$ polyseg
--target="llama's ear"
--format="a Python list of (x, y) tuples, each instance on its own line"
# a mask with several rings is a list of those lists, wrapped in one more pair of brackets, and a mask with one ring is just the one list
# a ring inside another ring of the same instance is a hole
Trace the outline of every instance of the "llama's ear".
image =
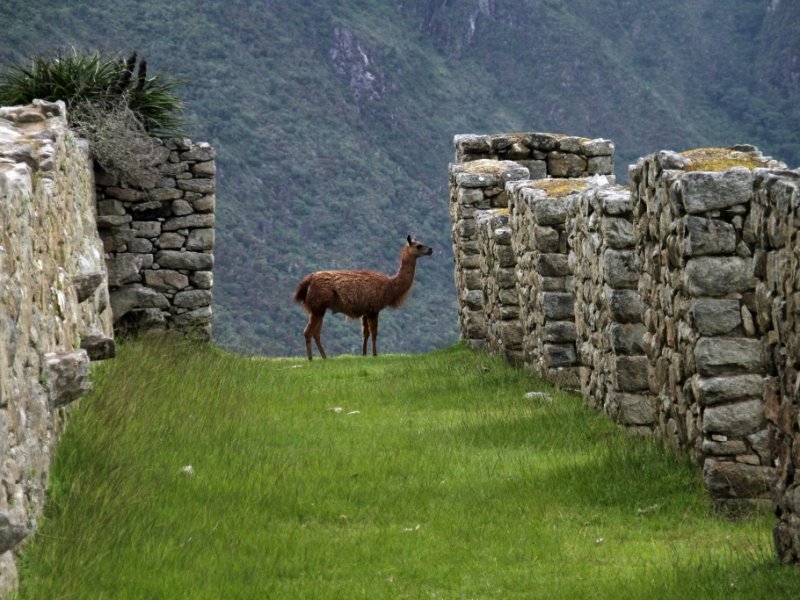
[(410, 235), (411, 234), (407, 235), (407, 243), (410, 245), (412, 245), (412, 239)]

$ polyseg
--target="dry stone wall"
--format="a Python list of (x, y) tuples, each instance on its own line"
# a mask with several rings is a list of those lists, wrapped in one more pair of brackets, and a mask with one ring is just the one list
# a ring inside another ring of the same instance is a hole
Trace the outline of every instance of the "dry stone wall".
[(36, 102), (33, 106), (0, 108), (0, 594), (16, 586), (18, 576), (14, 556), (20, 544), (33, 531), (43, 507), (51, 459), (71, 403), (89, 389), (89, 360), (111, 357), (115, 352), (103, 249), (95, 224), (92, 163), (86, 143), (75, 138), (67, 128), (64, 103)]
[[(776, 546), (786, 562), (800, 560), (800, 483), (795, 483), (795, 465), (800, 458), (798, 392), (800, 288), (798, 262), (800, 258), (800, 175), (748, 146), (683, 152), (660, 151), (630, 167), (630, 190), (589, 174), (590, 153), (584, 152), (586, 168), (570, 172), (557, 166), (560, 155), (603, 146), (606, 166), (613, 165), (613, 143), (546, 134), (505, 134), (496, 136), (455, 136), (456, 162), (450, 166), (451, 211), (462, 334), (470, 344), (520, 360), (520, 351), (511, 352), (500, 331), (513, 331), (521, 343), (521, 363), (554, 383), (579, 388), (587, 400), (634, 434), (657, 434), (702, 466), (706, 485), (720, 507), (734, 509), (775, 501), (780, 520), (775, 530)], [(499, 290), (511, 290), (509, 270), (513, 264), (518, 306), (508, 293), (501, 302)], [(476, 193), (470, 182), (481, 181), (491, 194)]]
[(161, 143), (145, 174), (132, 183), (114, 174), (100, 171), (96, 172), (98, 216), (97, 223), (107, 257), (111, 303), (116, 327), (140, 329), (165, 327), (192, 331), (209, 340), (211, 336), (214, 228), (215, 220), (215, 150), (206, 143), (195, 143), (186, 139), (171, 139)]
[(574, 270), (575, 315), (579, 361), (581, 365), (581, 392), (588, 402), (605, 413), (632, 433), (651, 434), (656, 424), (655, 401), (649, 390), (649, 363), (643, 348), (644, 329), (643, 320), (645, 305), (637, 290), (639, 267), (632, 216), (631, 194), (627, 189), (610, 185), (589, 187), (577, 197), (568, 227), (570, 233), (570, 260)]
[(754, 175), (754, 201), (751, 207), (748, 234), (755, 242), (757, 250), (754, 254), (754, 271), (760, 276), (756, 286), (755, 327), (761, 335), (767, 370), (763, 393), (765, 418), (768, 424), (768, 443), (778, 471), (774, 493), (775, 511), (778, 521), (774, 529), (775, 546), (780, 559), (787, 563), (800, 563), (800, 482), (796, 474), (800, 459), (800, 415), (798, 409), (800, 388), (800, 173), (782, 170), (757, 170)]

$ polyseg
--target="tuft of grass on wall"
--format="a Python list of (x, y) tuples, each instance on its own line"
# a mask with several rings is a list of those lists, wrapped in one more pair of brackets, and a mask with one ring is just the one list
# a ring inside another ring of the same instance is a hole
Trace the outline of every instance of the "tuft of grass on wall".
[(559, 392), (493, 358), (458, 347), (417, 356), (339, 357), (325, 361), (244, 357), (178, 340), (148, 338), (123, 344), (118, 357), (95, 369), (95, 390), (81, 402), (59, 447), (44, 522), (23, 556), (22, 598), (643, 598), (648, 597), (791, 598), (800, 587), (800, 572), (777, 564), (771, 550), (769, 514), (733, 522), (713, 514), (697, 471), (653, 441), (629, 438), (571, 394)]

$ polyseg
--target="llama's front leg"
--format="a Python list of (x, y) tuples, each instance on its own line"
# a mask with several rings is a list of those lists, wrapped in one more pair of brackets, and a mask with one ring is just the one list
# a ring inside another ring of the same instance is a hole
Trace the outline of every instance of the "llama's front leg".
[[(372, 352), (373, 356), (377, 356), (377, 345), (378, 323), (378, 314), (376, 314), (367, 316), (367, 323), (369, 332), (372, 337)], [(364, 354), (366, 354), (366, 338), (364, 344)]]
[(367, 352), (367, 344), (370, 334), (368, 319), (366, 315), (361, 316), (362, 336), (363, 340), (362, 345), (362, 356), (366, 356)]

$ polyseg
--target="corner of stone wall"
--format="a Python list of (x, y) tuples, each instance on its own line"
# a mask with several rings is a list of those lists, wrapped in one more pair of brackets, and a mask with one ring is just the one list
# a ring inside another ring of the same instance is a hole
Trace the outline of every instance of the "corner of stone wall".
[(209, 144), (178, 138), (160, 141), (158, 154), (147, 167), (147, 174), (134, 183), (112, 173), (96, 171), (98, 226), (103, 243), (109, 275), (110, 298), (116, 328), (136, 330), (166, 328), (189, 332), (207, 340), (211, 339), (212, 297), (215, 230), (215, 151)]

